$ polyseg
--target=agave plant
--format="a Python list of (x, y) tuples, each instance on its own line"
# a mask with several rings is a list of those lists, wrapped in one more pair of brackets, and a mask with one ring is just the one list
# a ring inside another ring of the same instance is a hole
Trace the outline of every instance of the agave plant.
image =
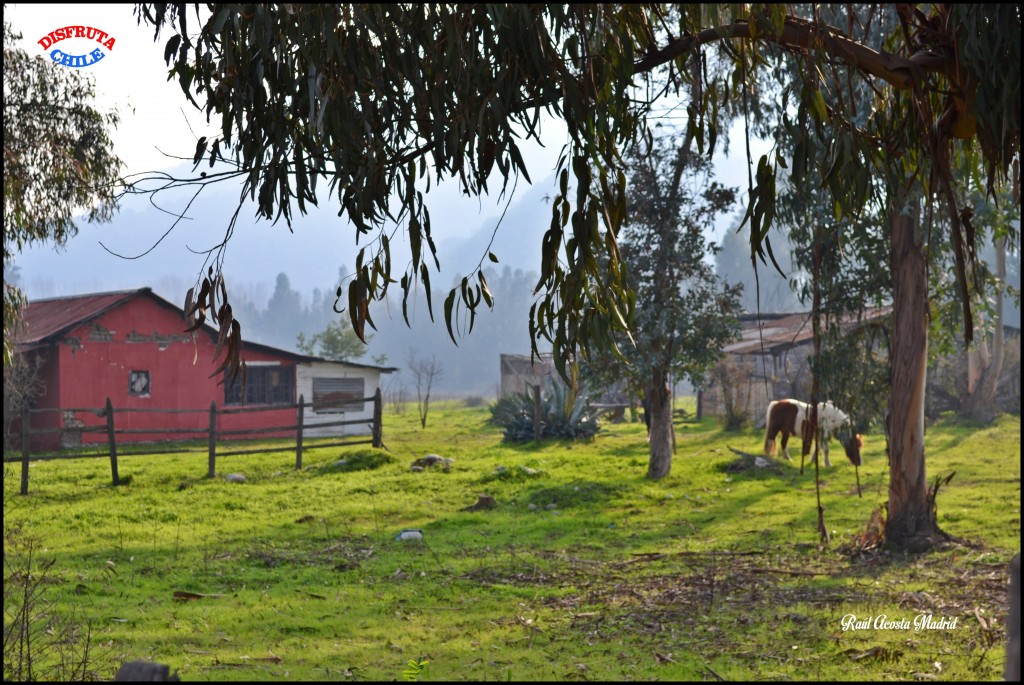
[[(540, 417), (541, 438), (591, 439), (599, 429), (598, 412), (589, 406), (589, 399), (584, 392), (574, 393), (562, 383), (549, 380), (541, 398)], [(504, 399), (491, 407), (493, 421), (505, 427), (504, 440), (508, 442), (525, 442), (535, 438), (535, 401), (527, 394), (521, 393)]]

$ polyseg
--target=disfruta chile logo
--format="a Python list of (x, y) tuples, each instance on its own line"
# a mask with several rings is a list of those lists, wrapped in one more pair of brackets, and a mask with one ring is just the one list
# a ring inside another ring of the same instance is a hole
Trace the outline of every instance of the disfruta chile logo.
[[(49, 50), (51, 46), (69, 39), (84, 39), (94, 41), (110, 51), (114, 48), (115, 38), (102, 30), (89, 26), (76, 25), (58, 28), (41, 38), (37, 43), (45, 50)], [(66, 66), (76, 68), (87, 67), (95, 64), (105, 57), (106, 53), (98, 47), (84, 54), (72, 54), (56, 47), (48, 54), (53, 61)]]

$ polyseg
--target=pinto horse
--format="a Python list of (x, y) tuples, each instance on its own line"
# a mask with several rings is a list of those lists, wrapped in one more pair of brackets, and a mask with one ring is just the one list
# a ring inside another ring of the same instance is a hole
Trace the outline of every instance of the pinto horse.
[[(807, 454), (813, 435), (813, 427), (810, 420), (811, 405), (792, 399), (785, 399), (771, 402), (768, 406), (766, 417), (766, 430), (764, 452), (770, 456), (775, 452), (775, 438), (781, 432), (782, 453), (788, 460), (792, 459), (788, 451), (787, 443), (790, 436), (795, 435), (803, 441), (804, 449), (803, 454)], [(844, 446), (846, 454), (852, 463), (858, 466), (862, 464), (860, 451), (863, 444), (862, 436), (853, 433), (850, 427), (850, 418), (829, 401), (818, 404), (818, 414), (819, 442), (823, 447), (825, 466), (831, 467), (829, 456), (829, 441), (832, 436), (836, 436)]]

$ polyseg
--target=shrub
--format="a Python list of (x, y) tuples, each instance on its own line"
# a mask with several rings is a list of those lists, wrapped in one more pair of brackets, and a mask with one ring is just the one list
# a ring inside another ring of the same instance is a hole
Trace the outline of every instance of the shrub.
[(537, 469), (523, 465), (516, 465), (511, 468), (502, 465), (495, 468), (495, 470), (481, 478), (481, 482), (485, 483), (497, 480), (506, 481), (521, 481), (538, 478), (546, 476), (546, 472), (541, 469)]
[(383, 450), (373, 449), (365, 449), (342, 454), (339, 461), (321, 467), (323, 471), (332, 472), (347, 472), (376, 469), (395, 460)]

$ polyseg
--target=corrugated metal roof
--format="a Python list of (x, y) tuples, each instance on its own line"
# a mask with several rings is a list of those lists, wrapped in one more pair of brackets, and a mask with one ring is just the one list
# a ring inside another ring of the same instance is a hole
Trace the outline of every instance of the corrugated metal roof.
[[(30, 300), (25, 309), (23, 319), (24, 325), (13, 340), (23, 351), (45, 345), (81, 323), (91, 320), (137, 296), (145, 295), (183, 316), (181, 308), (152, 292), (150, 287), (136, 289), (54, 298)], [(316, 362), (339, 363), (358, 368), (377, 369), (384, 373), (390, 373), (399, 370), (395, 367), (376, 366), (345, 361), (340, 362), (275, 348), (268, 345), (242, 340), (245, 348), (281, 355), (305, 362)], [(205, 323), (201, 328), (215, 339), (219, 333)]]
[(151, 293), (149, 288), (117, 291), (47, 299), (30, 300), (25, 309), (23, 319), (24, 325), (14, 337), (14, 342), (19, 345), (30, 345), (43, 342), (60, 335), (83, 322), (94, 318), (129, 299), (143, 293)]
[[(762, 354), (769, 354), (778, 349), (784, 349), (810, 341), (813, 337), (811, 311), (787, 314), (776, 314), (746, 315), (741, 317), (742, 330), (740, 339), (726, 346), (723, 350), (729, 354)], [(866, 310), (860, 324), (876, 322), (891, 313), (891, 306)], [(843, 320), (843, 328), (852, 328), (858, 325), (856, 317), (851, 316)]]

